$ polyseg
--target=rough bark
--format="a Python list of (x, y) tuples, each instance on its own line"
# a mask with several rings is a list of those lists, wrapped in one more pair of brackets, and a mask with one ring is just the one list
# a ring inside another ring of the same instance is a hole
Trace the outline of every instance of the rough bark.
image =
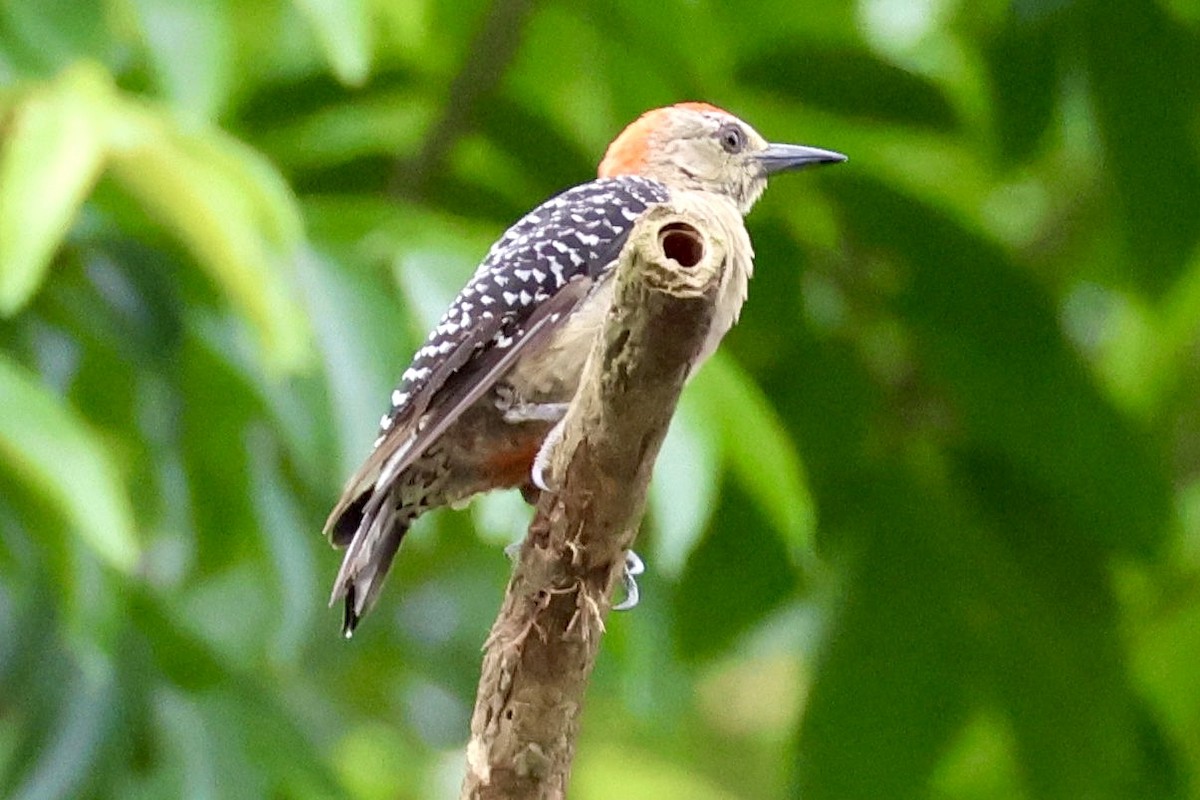
[(485, 644), (483, 667), (471, 728), (462, 798), (532, 798), (554, 800), (565, 797), (586, 686), (597, 654), (613, 592), (642, 515), (652, 468), (684, 383), (703, 346), (726, 261), (725, 246), (696, 214), (670, 206), (655, 209), (636, 225), (617, 266), (613, 306), (592, 351), (551, 460), (550, 477), (558, 491), (542, 493), (498, 617)]

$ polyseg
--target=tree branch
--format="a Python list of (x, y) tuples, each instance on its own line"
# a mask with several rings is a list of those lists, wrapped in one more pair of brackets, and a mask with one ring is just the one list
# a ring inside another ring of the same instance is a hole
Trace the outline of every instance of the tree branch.
[(469, 131), (475, 106), (495, 90), (517, 52), (525, 24), (535, 5), (534, 0), (495, 0), (489, 6), (479, 29), (467, 50), (463, 65), (446, 90), (446, 102), (441, 116), (425, 136), (424, 145), (416, 156), (397, 164), (390, 182), (391, 194), (398, 196), (420, 196), (427, 188), (429, 180), (443, 170), (446, 158), (459, 139)]
[(679, 207), (655, 207), (636, 224), (616, 270), (613, 306), (584, 368), (580, 386), (564, 421), (563, 436), (552, 454), (550, 472), (559, 491), (542, 493), (499, 615), (488, 638), (467, 752), (467, 773), (461, 795), (463, 799), (512, 798), (560, 799), (565, 797), (586, 684), (593, 667), (615, 583), (621, 578), (625, 552), (634, 542), (653, 466), (683, 385), (704, 344), (727, 259), (723, 242), (708, 228), (703, 216)]

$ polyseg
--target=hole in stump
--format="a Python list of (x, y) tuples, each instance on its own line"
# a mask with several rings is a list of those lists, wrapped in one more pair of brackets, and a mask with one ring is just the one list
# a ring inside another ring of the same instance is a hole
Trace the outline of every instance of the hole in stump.
[(690, 225), (683, 223), (671, 223), (662, 227), (659, 232), (659, 242), (664, 254), (684, 267), (693, 267), (700, 262), (704, 255), (704, 244), (700, 232)]

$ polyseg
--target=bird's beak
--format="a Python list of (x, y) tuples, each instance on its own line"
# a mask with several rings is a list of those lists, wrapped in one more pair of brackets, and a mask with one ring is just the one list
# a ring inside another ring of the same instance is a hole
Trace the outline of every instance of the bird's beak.
[(818, 165), (840, 163), (847, 160), (847, 156), (838, 152), (812, 147), (799, 145), (771, 143), (766, 149), (757, 153), (756, 157), (767, 175)]

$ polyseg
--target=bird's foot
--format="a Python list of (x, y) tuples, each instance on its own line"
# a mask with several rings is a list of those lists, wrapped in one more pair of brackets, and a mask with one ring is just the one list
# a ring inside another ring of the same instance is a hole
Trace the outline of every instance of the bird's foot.
[(641, 558), (632, 550), (626, 550), (625, 555), (625, 564), (621, 579), (624, 589), (625, 596), (622, 601), (612, 606), (612, 610), (617, 611), (629, 610), (637, 606), (640, 600), (640, 593), (636, 580), (636, 576), (643, 574), (645, 570), (645, 565)]
[(529, 403), (515, 402), (501, 406), (505, 423), (514, 424), (537, 421), (546, 422), (557, 422), (561, 420), (569, 407), (569, 403)]
[(563, 438), (563, 422), (561, 418), (556, 425), (547, 434), (534, 459), (531, 471), (531, 480), (535, 487), (543, 491), (553, 491), (557, 489), (557, 480), (550, 473), (551, 462), (554, 451)]

